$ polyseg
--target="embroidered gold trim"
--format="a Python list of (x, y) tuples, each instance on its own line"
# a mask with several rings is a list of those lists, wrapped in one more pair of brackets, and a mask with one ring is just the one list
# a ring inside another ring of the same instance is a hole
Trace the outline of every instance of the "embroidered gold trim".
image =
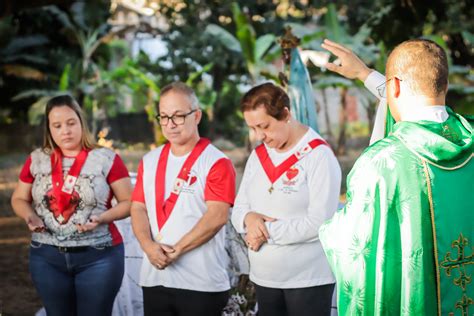
[(411, 152), (416, 155), (419, 159), (437, 167), (444, 170), (455, 170), (461, 168), (467, 164), (474, 156), (474, 152), (464, 161), (458, 165), (452, 167), (448, 167), (440, 165), (431, 161), (430, 161), (423, 157), (418, 153), (407, 145), (407, 143), (402, 139), (397, 136), (394, 136), (399, 140), (400, 140), (405, 147)]
[(431, 180), (429, 174), (427, 163), (424, 159), (421, 159), (423, 166), (427, 185), (428, 197), (429, 202), (431, 219), (433, 236), (434, 246), (434, 252), (435, 258), (434, 258), (436, 273), (436, 281), (437, 303), (438, 315), (441, 316), (441, 309), (440, 286), (440, 276), (438, 258), (437, 240), (436, 235), (436, 228), (434, 214), (434, 209), (432, 193), (431, 186)]
[(453, 274), (453, 284), (461, 288), (463, 296), (456, 302), (454, 307), (461, 310), (462, 315), (467, 315), (469, 305), (473, 304), (473, 299), (467, 296), (467, 286), (471, 283), (472, 279), (470, 275), (468, 275), (465, 269), (466, 265), (474, 264), (474, 256), (472, 253), (466, 257), (465, 253), (465, 249), (472, 249), (469, 245), (469, 240), (460, 233), (459, 237), (451, 243), (451, 249), (457, 249), (457, 255), (455, 258), (451, 258), (451, 251), (448, 251), (445, 256), (443, 262), (441, 262), (441, 266), (445, 271), (448, 277), (452, 277), (451, 271), (454, 269), (458, 269), (459, 276), (457, 279)]
[(428, 163), (437, 167), (441, 169), (448, 170), (455, 170), (461, 168), (467, 164), (474, 156), (474, 154), (470, 154), (472, 155), (467, 158), (467, 159), (460, 164), (456, 166), (452, 167), (448, 167), (442, 166), (433, 162), (429, 161), (427, 161)]

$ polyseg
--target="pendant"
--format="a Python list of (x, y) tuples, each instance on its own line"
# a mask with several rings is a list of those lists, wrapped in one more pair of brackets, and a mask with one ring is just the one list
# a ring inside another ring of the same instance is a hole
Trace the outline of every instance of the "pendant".
[(178, 178), (176, 178), (173, 188), (172, 193), (177, 194), (179, 194), (185, 183), (185, 180)]
[(76, 177), (69, 175), (67, 176), (62, 188), (62, 191), (68, 194), (72, 194), (73, 190), (74, 190), (74, 186), (77, 180), (77, 177)]
[(272, 184), (270, 188), (269, 187), (268, 191), (271, 195), (274, 189), (273, 184)]
[(64, 220), (64, 216), (63, 218), (62, 214), (61, 214), (56, 218), (59, 223), (62, 224), (63, 224)]
[(155, 240), (158, 242), (160, 242), (163, 238), (163, 237), (159, 232), (156, 236)]

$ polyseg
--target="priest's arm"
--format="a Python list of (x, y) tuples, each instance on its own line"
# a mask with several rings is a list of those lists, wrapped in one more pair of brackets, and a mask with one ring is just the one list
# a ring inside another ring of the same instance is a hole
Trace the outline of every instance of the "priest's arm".
[(332, 219), (321, 226), (319, 233), (321, 242), (338, 284), (338, 310), (340, 315), (434, 315), (433, 306), (430, 302), (435, 301), (433, 250), (427, 193), (424, 189), (419, 160), (415, 155), (411, 155), (401, 142), (394, 136), (389, 136), (369, 147), (357, 161), (348, 177), (347, 184), (347, 205), (337, 212)]
[(370, 140), (370, 144), (372, 144), (386, 136), (387, 101), (383, 96), (381, 90), (386, 80), (384, 75), (370, 68), (355, 54), (349, 49), (339, 44), (326, 39), (321, 46), (339, 58), (338, 59), (340, 63), (327, 63), (326, 68), (349, 79), (357, 79), (362, 81), (367, 89), (379, 100), (379, 105), (377, 108), (372, 134)]
[[(387, 284), (384, 277), (391, 273), (396, 273), (400, 268), (396, 266), (389, 267), (380, 264), (383, 259), (378, 252), (379, 248), (383, 248), (385, 240), (385, 229), (387, 228), (388, 220), (383, 211), (388, 207), (384, 204), (390, 199), (386, 193), (384, 180), (372, 166), (372, 162), (367, 159), (359, 159), (349, 175), (347, 183), (347, 205), (342, 209), (337, 211), (333, 218), (322, 225), (319, 231), (319, 236), (330, 265), (336, 277), (338, 296), (338, 310), (341, 315), (357, 314), (362, 315), (372, 315), (374, 311), (374, 304), (383, 303), (383, 299), (375, 296), (375, 286), (399, 286), (399, 284)], [(386, 269), (388, 273), (379, 275), (380, 268)]]

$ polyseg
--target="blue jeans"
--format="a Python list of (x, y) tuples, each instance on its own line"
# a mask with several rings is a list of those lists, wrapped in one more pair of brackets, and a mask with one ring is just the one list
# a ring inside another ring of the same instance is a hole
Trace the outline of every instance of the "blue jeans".
[(32, 241), (30, 248), (30, 255), (29, 266), (33, 282), (45, 307), (48, 316), (80, 315), (95, 316), (102, 316), (111, 315), (114, 300), (120, 288), (124, 272), (124, 248), (123, 244), (111, 247), (90, 247), (80, 252), (61, 252), (53, 246)]

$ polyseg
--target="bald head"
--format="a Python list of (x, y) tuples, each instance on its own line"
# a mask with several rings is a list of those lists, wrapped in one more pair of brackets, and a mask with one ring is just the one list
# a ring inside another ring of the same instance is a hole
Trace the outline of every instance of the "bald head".
[(387, 78), (397, 77), (410, 87), (411, 91), (415, 94), (433, 98), (446, 95), (448, 83), (448, 65), (446, 53), (441, 47), (432, 41), (423, 39), (416, 39), (403, 42), (394, 49), (387, 60), (386, 74)]

